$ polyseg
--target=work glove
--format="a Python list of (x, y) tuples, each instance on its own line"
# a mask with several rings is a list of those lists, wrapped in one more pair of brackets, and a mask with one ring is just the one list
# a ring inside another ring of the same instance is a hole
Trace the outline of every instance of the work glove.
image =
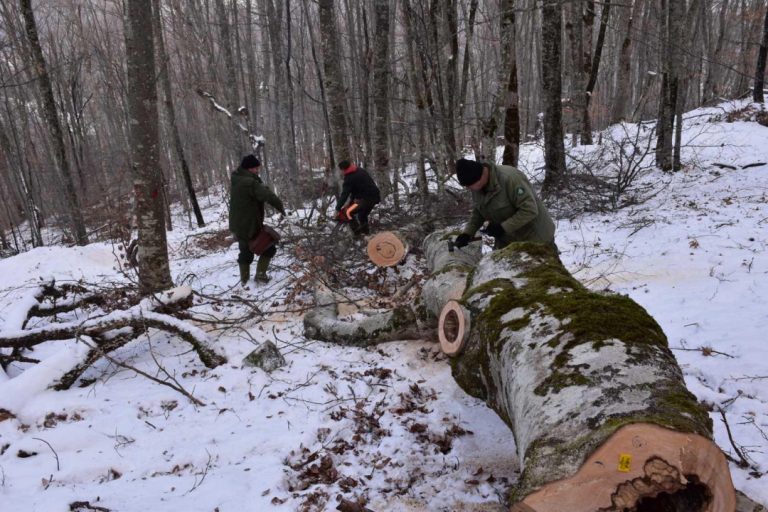
[(502, 226), (498, 223), (489, 223), (485, 230), (487, 234), (495, 238), (499, 238), (505, 235), (505, 231)]
[(471, 239), (471, 235), (464, 233), (458, 235), (455, 240), (453, 245), (457, 248), (461, 248), (466, 246), (470, 243)]

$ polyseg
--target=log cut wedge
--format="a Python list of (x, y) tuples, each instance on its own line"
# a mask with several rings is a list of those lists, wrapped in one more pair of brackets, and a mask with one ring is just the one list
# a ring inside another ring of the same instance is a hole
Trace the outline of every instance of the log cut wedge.
[(512, 429), (523, 469), (512, 495), (513, 512), (632, 512), (649, 511), (734, 512), (735, 495), (726, 458), (712, 440), (712, 422), (707, 412), (686, 388), (683, 377), (661, 328), (641, 306), (624, 296), (589, 291), (570, 275), (550, 249), (540, 244), (517, 243), (483, 257), (470, 276), (466, 291), (453, 315), (466, 314), (469, 333), (460, 332), (458, 321), (441, 325), (450, 339), (467, 337), (463, 351), (451, 359), (453, 377), (467, 393), (485, 400)]

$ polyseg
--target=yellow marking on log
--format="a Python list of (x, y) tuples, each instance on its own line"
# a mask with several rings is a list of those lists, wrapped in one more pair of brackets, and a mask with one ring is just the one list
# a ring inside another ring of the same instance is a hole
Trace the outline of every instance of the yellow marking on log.
[(629, 472), (631, 464), (632, 458), (631, 454), (619, 454), (618, 471), (623, 472)]

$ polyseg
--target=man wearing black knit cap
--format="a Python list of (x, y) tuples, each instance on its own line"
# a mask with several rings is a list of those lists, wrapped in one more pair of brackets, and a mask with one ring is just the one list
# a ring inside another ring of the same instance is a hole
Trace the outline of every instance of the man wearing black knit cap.
[(484, 223), (488, 222), (485, 232), (495, 238), (495, 249), (500, 249), (512, 242), (521, 241), (529, 241), (545, 243), (556, 249), (554, 238), (555, 226), (546, 208), (536, 194), (526, 176), (515, 167), (488, 163), (480, 163), (462, 158), (456, 162), (456, 172), (459, 183), (471, 191), (474, 204), (469, 220), (462, 232), (455, 240), (455, 247), (465, 247)]
[[(264, 213), (265, 203), (269, 204), (284, 216), (285, 214), (283, 203), (268, 186), (263, 183), (259, 176), (261, 163), (255, 155), (248, 155), (243, 158), (240, 166), (233, 173), (231, 179), (231, 197), (229, 213), (229, 229), (238, 240), (239, 252), (238, 260), (241, 284), (246, 285), (250, 275), (250, 266), (255, 257), (248, 244), (264, 227)], [(269, 281), (267, 270), (271, 259), (276, 253), (276, 247), (273, 245), (260, 254), (257, 264), (257, 270), (254, 281), (265, 283)]]

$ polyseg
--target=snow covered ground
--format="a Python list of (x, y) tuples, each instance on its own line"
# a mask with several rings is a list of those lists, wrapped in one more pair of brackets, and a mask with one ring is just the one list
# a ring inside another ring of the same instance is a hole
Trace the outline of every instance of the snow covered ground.
[[(112, 357), (160, 377), (159, 364), (205, 405), (195, 405), (176, 391), (101, 359), (83, 376), (94, 383), (60, 392), (44, 389), (50, 368), (16, 364), (0, 375), (0, 408), (9, 409), (16, 417), (0, 416), (0, 511), (67, 512), (74, 501), (115, 511), (335, 510), (339, 497), (353, 501), (363, 496), (370, 510), (492, 510), (519, 471), (511, 433), (490, 409), (458, 389), (436, 344), (424, 341), (395, 342), (368, 349), (341, 347), (302, 338), (301, 318), (282, 304), (291, 270), (284, 252), (276, 259), (275, 281), (246, 295), (237, 291), (236, 245), (203, 250), (194, 241), (225, 228), (223, 202), (214, 202), (205, 213), (211, 225), (201, 230), (178, 229), (169, 235), (174, 282), (189, 284), (198, 292), (198, 310), (222, 318), (248, 315), (246, 305), (218, 304), (210, 297), (241, 294), (263, 310), (274, 310), (268, 321), (247, 320), (222, 333), (210, 334), (230, 363), (212, 370), (206, 369), (184, 341), (157, 331), (116, 351)], [(639, 179), (658, 193), (646, 202), (611, 213), (583, 215), (558, 222), (557, 240), (565, 265), (588, 286), (627, 294), (645, 307), (664, 329), (692, 392), (711, 406), (717, 444), (736, 460), (743, 454), (751, 468), (731, 466), (735, 487), (768, 506), (768, 476), (756, 477), (768, 470), (768, 352), (764, 330), (768, 319), (768, 235), (768, 163), (743, 169), (748, 164), (768, 161), (768, 129), (754, 122), (724, 122), (724, 112), (748, 105), (739, 103), (694, 111), (686, 117), (684, 171), (666, 176), (654, 170)], [(118, 269), (117, 249), (110, 244), (93, 244), (83, 248), (44, 247), (0, 261), (0, 330), (17, 330), (31, 292), (43, 281), (126, 282)], [(271, 374), (242, 365), (242, 359), (265, 339), (277, 343), (289, 364)], [(74, 340), (41, 344), (29, 357), (55, 361), (79, 350)], [(529, 145), (523, 153), (522, 168), (533, 171), (541, 166), (541, 150)], [(37, 370), (31, 386), (14, 385), (20, 375)], [(724, 411), (735, 447), (718, 410)]]

